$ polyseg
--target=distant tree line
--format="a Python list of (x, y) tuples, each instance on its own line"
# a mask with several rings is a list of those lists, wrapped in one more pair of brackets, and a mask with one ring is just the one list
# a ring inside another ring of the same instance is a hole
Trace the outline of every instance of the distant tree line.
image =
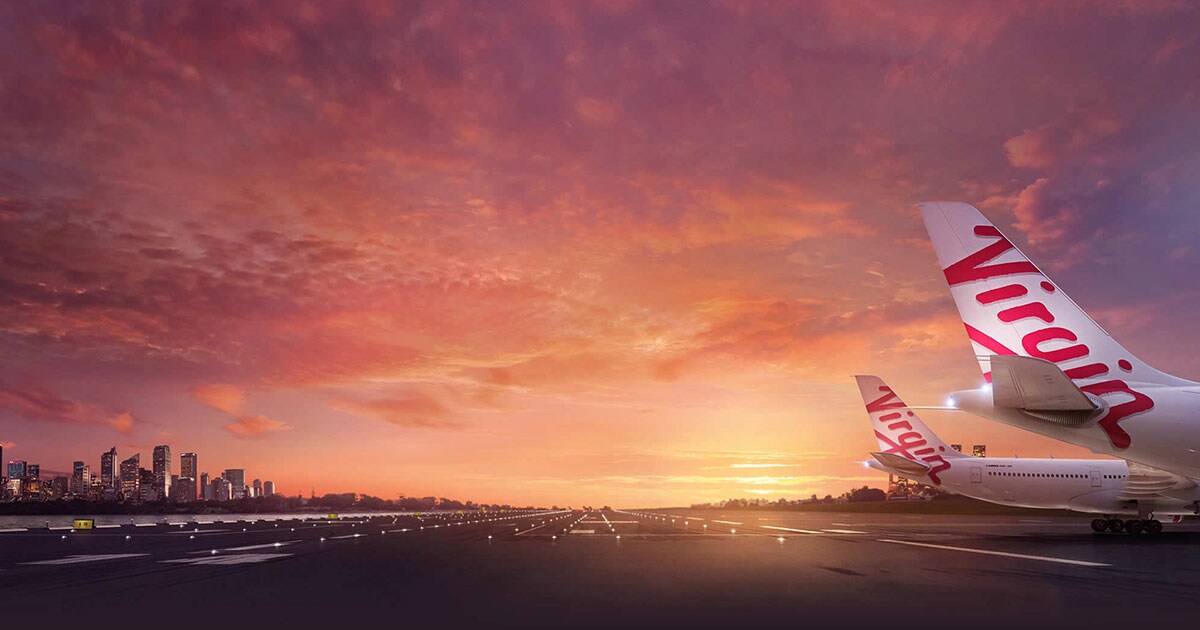
[(883, 490), (864, 486), (852, 489), (836, 497), (828, 494), (821, 498), (814, 494), (807, 499), (789, 500), (785, 498), (773, 499), (756, 498), (752, 499), (742, 498), (730, 499), (714, 503), (694, 504), (690, 507), (701, 509), (706, 508), (718, 508), (723, 509), (738, 508), (783, 509), (805, 505), (836, 503), (855, 503), (887, 500), (887, 495)]

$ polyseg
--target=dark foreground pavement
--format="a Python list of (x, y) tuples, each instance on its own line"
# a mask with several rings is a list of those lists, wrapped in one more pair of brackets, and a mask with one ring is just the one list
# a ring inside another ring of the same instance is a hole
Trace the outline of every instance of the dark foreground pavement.
[(43, 627), (109, 627), (152, 623), (172, 627), (330, 627), (345, 624), (531, 626), (928, 627), (1094, 627), (1125, 623), (1189, 623), (1200, 609), (1200, 526), (1171, 524), (1159, 537), (1091, 534), (1087, 518), (1027, 517), (851, 515), (745, 511), (604, 512), (379, 518), (362, 521), (277, 521), (109, 528), (84, 532), (36, 530), (0, 533), (0, 624), (39, 623)]

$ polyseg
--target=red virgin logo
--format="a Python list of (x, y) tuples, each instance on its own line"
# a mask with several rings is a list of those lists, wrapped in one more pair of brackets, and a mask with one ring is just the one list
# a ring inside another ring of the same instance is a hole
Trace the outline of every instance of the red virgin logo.
[[(868, 414), (883, 413), (877, 421), (886, 427), (891, 434), (896, 436), (894, 440), (876, 429), (875, 434), (879, 441), (889, 447), (883, 452), (897, 454), (914, 461), (921, 461), (930, 465), (930, 470), (926, 473), (936, 486), (941, 484), (939, 474), (952, 466), (942, 456), (937, 454), (937, 449), (929, 445), (928, 440), (908, 422), (900, 412), (890, 410), (907, 408), (890, 387), (882, 386), (878, 390), (885, 395), (867, 404)], [(912, 411), (906, 411), (908, 418), (914, 415)]]
[[(1000, 323), (1008, 324), (1023, 320), (1039, 321), (1044, 325), (1024, 335), (1020, 342), (1025, 354), (1057, 364), (1087, 357), (1091, 351), (1085, 343), (1078, 343), (1077, 333), (1056, 323), (1056, 317), (1045, 304), (1031, 296), (1027, 302), (997, 311), (994, 315)], [(1027, 282), (1040, 281), (1037, 287), (1048, 294), (1057, 290), (1034, 265), (1027, 261), (987, 264), (1014, 247), (993, 225), (981, 225), (974, 228), (975, 236), (997, 240), (947, 267), (944, 272), (950, 286), (1005, 276), (1034, 275)], [(1149, 396), (1133, 389), (1123, 380), (1112, 379), (1080, 386), (1082, 391), (1098, 396), (1115, 393), (1126, 394), (1131, 400), (1110, 407), (1107, 414), (1098, 423), (1114, 447), (1120, 449), (1129, 448), (1131, 437), (1119, 424), (1125, 418), (1154, 409), (1154, 402)], [(1031, 287), (1015, 280), (1012, 284), (979, 292), (975, 297), (979, 304), (986, 306), (1005, 300), (1015, 300), (1029, 295)], [(964, 321), (969, 338), (995, 355), (1014, 355), (1018, 353)], [(1063, 370), (1071, 380), (1091, 379), (1109, 374), (1111, 367), (1102, 361)], [(1070, 344), (1056, 349), (1044, 350), (1043, 345), (1053, 340)], [(1131, 370), (1131, 364), (1124, 358), (1116, 361), (1123, 370)], [(989, 372), (985, 377), (990, 383), (991, 376)]]

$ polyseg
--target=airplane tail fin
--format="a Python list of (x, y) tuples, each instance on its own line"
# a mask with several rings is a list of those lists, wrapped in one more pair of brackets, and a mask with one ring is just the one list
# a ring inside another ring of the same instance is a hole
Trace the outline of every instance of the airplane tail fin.
[(855, 376), (881, 452), (872, 454), (884, 465), (896, 455), (925, 465), (929, 468), (926, 473), (935, 484), (940, 484), (938, 473), (949, 468), (951, 460), (968, 457), (941, 440), (878, 376), (861, 375)]
[(1118, 382), (1142, 383), (1154, 385), (1186, 385), (1192, 382), (1160, 372), (1138, 359), (1115, 341), (973, 206), (957, 202), (930, 202), (917, 204), (986, 380), (991, 381), (990, 355), (1016, 355), (1043, 359), (1054, 363), (1072, 380), (1101, 385)]

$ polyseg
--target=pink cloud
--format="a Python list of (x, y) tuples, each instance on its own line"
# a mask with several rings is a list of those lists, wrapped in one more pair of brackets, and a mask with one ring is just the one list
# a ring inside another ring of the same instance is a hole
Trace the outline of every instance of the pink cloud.
[(0, 408), (30, 420), (57, 423), (105, 424), (122, 434), (132, 433), (134, 425), (134, 418), (132, 414), (124, 411), (113, 414), (108, 414), (98, 406), (70, 400), (37, 385), (27, 384), (21, 386), (0, 383)]
[(290, 430), (294, 427), (283, 422), (277, 421), (261, 415), (247, 415), (235, 418), (233, 422), (222, 426), (225, 430), (239, 438), (247, 438), (256, 437), (275, 432)]

